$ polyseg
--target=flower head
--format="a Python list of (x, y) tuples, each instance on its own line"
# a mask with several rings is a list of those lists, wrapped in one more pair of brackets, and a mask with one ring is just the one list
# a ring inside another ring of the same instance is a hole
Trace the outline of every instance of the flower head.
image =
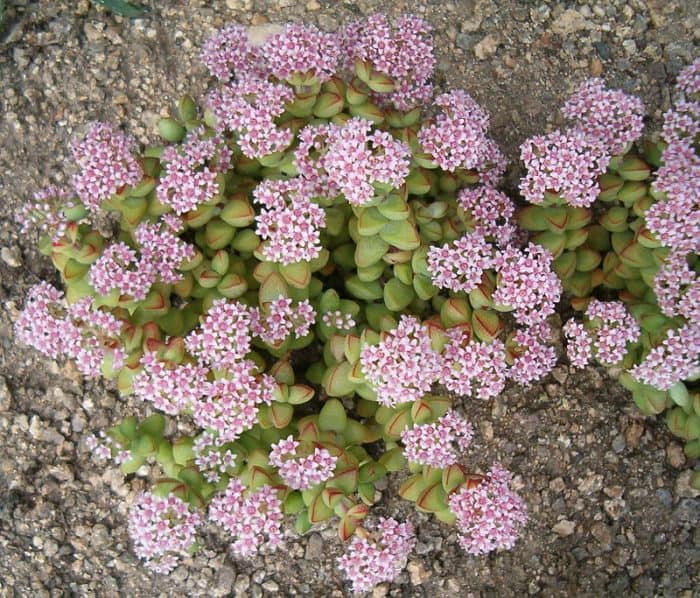
[(378, 345), (366, 345), (362, 348), (360, 359), (363, 373), (377, 393), (379, 402), (386, 406), (415, 401), (428, 391), (440, 373), (440, 356), (433, 350), (427, 328), (414, 317), (403, 315), (396, 329), (384, 334), (382, 339)]
[(445, 468), (457, 462), (459, 458), (459, 452), (466, 450), (472, 440), (473, 434), (473, 427), (455, 411), (449, 411), (433, 423), (416, 425), (412, 428), (404, 430), (401, 435), (401, 439), (405, 446), (404, 455), (409, 461), (438, 468)]
[(457, 199), (460, 206), (470, 218), (476, 232), (495, 241), (498, 246), (503, 247), (510, 245), (517, 233), (517, 228), (513, 220), (515, 212), (515, 206), (513, 202), (506, 194), (486, 185), (481, 185), (473, 188), (466, 187), (460, 191)]
[(545, 322), (540, 322), (526, 328), (517, 331), (512, 340), (515, 345), (513, 362), (509, 370), (509, 377), (520, 384), (526, 386), (545, 377), (556, 365), (557, 357), (554, 347), (548, 344), (552, 333)]
[(596, 331), (596, 336), (594, 345), (597, 359), (604, 365), (613, 365), (622, 360), (627, 351), (627, 344), (638, 341), (640, 333), (639, 325), (627, 310), (622, 302), (618, 301), (603, 302), (593, 298), (589, 304), (585, 313)]
[(201, 524), (200, 514), (191, 511), (186, 503), (172, 495), (160, 498), (150, 493), (142, 493), (137, 496), (128, 516), (128, 528), (137, 556), (145, 560), (146, 566), (159, 573), (169, 573), (177, 564), (179, 554), (185, 552), (194, 544), (197, 527)]
[(564, 324), (563, 329), (567, 342), (567, 356), (572, 366), (576, 368), (584, 368), (590, 361), (592, 357), (592, 346), (593, 340), (583, 324), (571, 318)]
[(493, 267), (494, 262), (493, 258), (494, 250), (490, 243), (486, 241), (481, 231), (466, 234), (454, 241), (439, 247), (435, 246), (430, 248), (427, 256), (428, 268), (433, 284), (437, 287), (454, 291), (467, 293), (473, 290), (481, 283), (484, 272)]
[(410, 523), (400, 523), (393, 519), (380, 519), (373, 532), (353, 536), (345, 554), (338, 559), (338, 565), (345, 575), (351, 581), (353, 592), (365, 592), (371, 590), (377, 583), (394, 581), (405, 565), (408, 555), (414, 547), (416, 542), (413, 528)]
[(280, 345), (292, 332), (298, 338), (302, 338), (308, 334), (311, 327), (315, 322), (316, 312), (307, 299), (294, 305), (292, 299), (281, 296), (267, 303), (263, 310), (254, 311), (251, 329), (255, 335), (260, 337), (264, 342), (270, 345)]
[(226, 83), (234, 77), (234, 72), (240, 77), (258, 73), (259, 55), (250, 43), (247, 28), (241, 25), (231, 25), (224, 28), (205, 42), (201, 55), (201, 59), (212, 75)]
[(485, 554), (494, 550), (509, 549), (513, 547), (527, 520), (525, 505), (521, 498), (510, 489), (511, 474), (497, 463), (482, 480), (468, 480), (461, 489), (450, 496), (449, 507), (457, 519), (456, 524), (460, 533), (460, 546), (468, 553), (474, 555)]
[(325, 448), (294, 440), (291, 435), (271, 446), (269, 461), (272, 465), (278, 468), (279, 474), (286, 485), (295, 490), (307, 490), (318, 484), (327, 480), (333, 475), (337, 459)]

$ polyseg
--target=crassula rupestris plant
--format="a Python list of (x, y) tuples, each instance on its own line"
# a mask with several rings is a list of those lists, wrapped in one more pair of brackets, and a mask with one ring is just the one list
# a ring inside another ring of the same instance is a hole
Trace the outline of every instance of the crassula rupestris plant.
[[(562, 294), (560, 256), (543, 233), (530, 243), (517, 222), (514, 202), (496, 188), (506, 163), (488, 132), (489, 115), (463, 90), (434, 95), (430, 80), (435, 62), (429, 26), (419, 18), (375, 15), (328, 33), (296, 23), (254, 45), (244, 27), (230, 25), (206, 42), (201, 58), (219, 83), (200, 107), (187, 95), (178, 102), (176, 115), (158, 122), (163, 144), (140, 149), (132, 138), (107, 123), (94, 123), (72, 149), (79, 170), (69, 188), (46, 188), (22, 211), (21, 222), (41, 233), (39, 245), (60, 272), (64, 292), (43, 283), (32, 289), (16, 326), (17, 337), (54, 358), (72, 357), (83, 374), (114, 380), (119, 392), (144, 402), (154, 413), (141, 421), (132, 416), (87, 442), (97, 456), (116, 460), (125, 474), (152, 470), (152, 489), (135, 497), (128, 523), (135, 551), (153, 569), (167, 574), (196, 544), (197, 529), (209, 521), (230, 534), (232, 555), (242, 559), (281, 546), (287, 521), (301, 534), (330, 519), (349, 548), (338, 564), (358, 593), (397, 576), (415, 542), (412, 525), (369, 515), (379, 496), (375, 485), (390, 472), (401, 476), (400, 496), (458, 529), (460, 546), (474, 556), (513, 547), (526, 522), (525, 504), (511, 489), (511, 474), (498, 464), (486, 465), (466, 458), (475, 433), (462, 414), (465, 399), (492, 399), (511, 381), (528, 386), (555, 366), (554, 333), (547, 322)], [(593, 198), (602, 157), (586, 153), (620, 141), (602, 120), (599, 127), (533, 142), (533, 157), (565, 147), (585, 179), (575, 190)], [(613, 358), (635, 330), (614, 319), (620, 310), (602, 308), (590, 318)], [(550, 206), (566, 215), (559, 230), (572, 250), (591, 219), (579, 198), (568, 209), (563, 199)], [(543, 183), (535, 176), (527, 193), (551, 196), (556, 168), (547, 165)], [(636, 108), (622, 106), (608, 117), (634, 131)], [(199, 431), (190, 435), (166, 434), (167, 419), (181, 420)], [(112, 237), (102, 234), (105, 217), (115, 225)], [(592, 351), (581, 343), (579, 362)], [(571, 112), (590, 110), (583, 99)]]
[(671, 431), (685, 440), (685, 453), (690, 457), (700, 457), (700, 290), (698, 251), (700, 247), (700, 157), (697, 152), (700, 130), (700, 59), (679, 74), (677, 102), (664, 116), (664, 127), (658, 140), (640, 142), (643, 116), (641, 102), (618, 91), (606, 90), (599, 79), (584, 83), (561, 111), (574, 123), (568, 130), (551, 134), (545, 143), (539, 137), (528, 140), (522, 147), (522, 156), (528, 170), (520, 185), (524, 195), (534, 205), (519, 211), (518, 222), (534, 234), (533, 240), (547, 248), (555, 258), (554, 266), (571, 298), (571, 305), (583, 315), (564, 324), (570, 364), (580, 368), (593, 359), (607, 367), (614, 367), (621, 383), (630, 390), (642, 413), (649, 415), (664, 412)]

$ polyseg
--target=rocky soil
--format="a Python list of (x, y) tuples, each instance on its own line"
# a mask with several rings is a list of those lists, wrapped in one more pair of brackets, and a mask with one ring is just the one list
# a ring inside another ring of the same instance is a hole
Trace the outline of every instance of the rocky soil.
[[(419, 1), (152, 0), (149, 17), (128, 21), (105, 13), (86, 0), (8, 0), (5, 29), (0, 34), (0, 464), (0, 596), (344, 596), (350, 594), (334, 562), (342, 549), (331, 526), (301, 538), (291, 535), (282, 551), (244, 563), (226, 555), (224, 538), (209, 529), (199, 552), (164, 579), (145, 570), (131, 553), (124, 522), (129, 500), (144, 484), (138, 477), (125, 483), (118, 471), (95, 466), (83, 438), (138, 409), (98, 382), (83, 381), (69, 364), (52, 362), (15, 343), (11, 326), (28, 288), (42, 279), (56, 280), (49, 263), (34, 248), (34, 239), (19, 237), (12, 213), (33, 191), (70, 176), (69, 143), (93, 119), (117, 121), (144, 143), (154, 138), (154, 124), (182, 93), (202, 94), (208, 84), (197, 50), (214, 30), (232, 21), (256, 26), (300, 19), (333, 31), (345, 20), (378, 10), (419, 13), (434, 25), (439, 57), (438, 82), (444, 87), (463, 87), (492, 112), (492, 132), (513, 162), (507, 177), (511, 186), (518, 180), (518, 144), (527, 136), (561, 125), (557, 108), (584, 77), (596, 75), (644, 99), (653, 126), (669, 106), (674, 75), (698, 55), (700, 3), (696, 0), (625, 0), (558, 2), (505, 0)], [(453, 531), (398, 502), (393, 481), (375, 513), (408, 516), (417, 526), (419, 542), (406, 570), (395, 583), (376, 587), (374, 596), (642, 595), (695, 596), (700, 586), (700, 501), (687, 483), (692, 466), (660, 421), (640, 417), (626, 393), (597, 368), (574, 372), (560, 365), (549, 378), (525, 392), (514, 387), (492, 402), (471, 402), (462, 406), (478, 430), (471, 464), (485, 469), (496, 458), (518, 474), (516, 483), (529, 506), (530, 524), (514, 550), (478, 559), (460, 552)]]

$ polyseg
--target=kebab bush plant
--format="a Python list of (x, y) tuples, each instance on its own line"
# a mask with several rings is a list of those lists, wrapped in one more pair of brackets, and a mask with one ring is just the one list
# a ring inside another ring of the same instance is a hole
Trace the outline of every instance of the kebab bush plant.
[(520, 150), (528, 172), (521, 182), (521, 192), (533, 205), (520, 210), (517, 221), (532, 234), (533, 241), (547, 248), (555, 258), (553, 265), (581, 318), (570, 319), (564, 326), (570, 362), (580, 368), (594, 358), (605, 367), (614, 367), (621, 383), (631, 391), (635, 402), (646, 416), (665, 412), (670, 430), (686, 441), (685, 452), (690, 457), (700, 457), (700, 287), (698, 254), (700, 241), (700, 59), (679, 74), (677, 102), (665, 115), (662, 132), (657, 140), (640, 142), (643, 115), (641, 102), (618, 91), (606, 90), (600, 80), (586, 81), (561, 110), (573, 123), (568, 129), (528, 139)]
[[(513, 546), (526, 521), (524, 502), (510, 488), (511, 474), (498, 464), (481, 469), (465, 457), (474, 433), (453, 396), (485, 400), (498, 395), (509, 380), (526, 386), (547, 374), (557, 361), (547, 320), (561, 296), (560, 265), (540, 234), (531, 244), (515, 221), (516, 205), (496, 188), (506, 163), (488, 132), (488, 115), (467, 93), (457, 90), (435, 96), (430, 82), (435, 62), (429, 26), (419, 18), (374, 15), (329, 34), (303, 25), (290, 25), (254, 46), (243, 27), (229, 26), (207, 41), (201, 57), (218, 84), (201, 105), (183, 96), (173, 117), (158, 122), (163, 144), (139, 150), (134, 140), (110, 124), (94, 123), (72, 149), (78, 169), (70, 187), (42, 190), (20, 215), (24, 228), (41, 231), (40, 247), (60, 272), (64, 292), (44, 282), (33, 289), (16, 325), (17, 337), (52, 357), (72, 357), (83, 374), (113, 379), (122, 395), (132, 394), (154, 411), (147, 419), (129, 418), (88, 443), (96, 455), (117, 460), (126, 475), (149, 463), (157, 473), (151, 490), (136, 497), (128, 520), (135, 551), (154, 571), (169, 572), (196, 543), (197, 530), (208, 521), (231, 534), (231, 552), (242, 559), (281, 545), (287, 520), (301, 533), (330, 519), (349, 548), (338, 564), (358, 592), (396, 577), (416, 541), (410, 523), (367, 517), (378, 496), (376, 484), (389, 473), (403, 472), (400, 496), (458, 529), (461, 546), (472, 555)], [(588, 226), (584, 213), (566, 208), (565, 236)], [(197, 434), (165, 434), (168, 419), (187, 423)]]

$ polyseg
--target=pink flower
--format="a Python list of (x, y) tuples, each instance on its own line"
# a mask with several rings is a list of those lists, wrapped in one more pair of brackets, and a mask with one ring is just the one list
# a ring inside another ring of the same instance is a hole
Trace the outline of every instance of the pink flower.
[(544, 136), (533, 136), (521, 145), (521, 157), (528, 172), (520, 181), (520, 190), (527, 201), (534, 204), (539, 204), (545, 201), (545, 192), (559, 195), (571, 205), (579, 207), (588, 207), (595, 201), (599, 192), (598, 177), (605, 172), (609, 157), (600, 146), (593, 143), (591, 139), (578, 130), (571, 130), (564, 133), (556, 131)]
[[(33, 199), (20, 207), (15, 220), (20, 224), (22, 235), (35, 228), (39, 233), (48, 235), (53, 242), (63, 237), (66, 232), (69, 221), (66, 215), (67, 211), (77, 207), (77, 202), (73, 199), (74, 195), (68, 188), (61, 188), (52, 185), (35, 193)], [(79, 218), (78, 223), (86, 222), (86, 218)]]
[(680, 315), (694, 323), (700, 323), (700, 279), (695, 271), (691, 269), (684, 254), (673, 250), (666, 258), (654, 278), (653, 289), (662, 312), (668, 317), (672, 317)]
[(522, 385), (526, 386), (545, 377), (556, 366), (557, 358), (555, 349), (547, 344), (551, 341), (551, 332), (546, 322), (539, 322), (525, 329), (518, 330), (513, 337), (512, 341), (516, 345), (515, 356), (508, 374), (510, 378)]
[(214, 302), (204, 317), (199, 329), (190, 333), (185, 339), (187, 350), (204, 366), (225, 369), (236, 364), (246, 356), (251, 350), (251, 312), (250, 308), (238, 302), (219, 299)]
[(216, 495), (210, 502), (208, 516), (210, 520), (224, 528), (234, 539), (231, 548), (234, 555), (241, 558), (249, 558), (258, 554), (262, 549), (273, 550), (279, 547), (283, 539), (281, 525), (283, 518), (282, 505), (274, 489), (266, 485), (254, 490), (249, 490), (235, 477), (230, 479), (225, 491)]
[(120, 295), (129, 295), (136, 301), (143, 300), (156, 280), (156, 274), (150, 263), (139, 259), (137, 252), (123, 242), (117, 242), (107, 247), (102, 254), (91, 266), (89, 272), (89, 281), (93, 288), (101, 295), (107, 295), (116, 290)]
[(511, 199), (503, 193), (493, 188), (483, 185), (472, 188), (468, 187), (460, 190), (457, 199), (459, 205), (467, 215), (476, 232), (485, 237), (492, 238), (501, 248), (511, 244), (517, 232), (517, 227), (514, 222), (515, 206)]
[(494, 464), (486, 476), (480, 481), (471, 479), (449, 497), (449, 507), (457, 519), (456, 524), (460, 534), (460, 546), (468, 553), (474, 555), (485, 554), (495, 550), (508, 549), (513, 547), (527, 521), (525, 505), (521, 498), (510, 489), (511, 474), (498, 464)]
[(109, 123), (96, 122), (91, 124), (84, 139), (73, 143), (72, 150), (73, 156), (81, 171), (73, 177), (73, 185), (80, 199), (89, 211), (95, 213), (99, 211), (101, 202), (128, 185), (135, 185), (139, 183), (143, 175), (142, 169), (135, 157), (136, 143), (132, 137), (125, 134)]
[(224, 28), (205, 42), (201, 55), (201, 59), (212, 75), (225, 83), (233, 78), (233, 70), (240, 77), (248, 76), (252, 74), (264, 75), (259, 69), (260, 55), (258, 51), (250, 45), (247, 28), (241, 25), (231, 25)]
[(201, 523), (201, 517), (196, 513), (190, 511), (187, 504), (173, 495), (161, 498), (149, 493), (141, 493), (136, 497), (128, 517), (128, 530), (137, 555), (146, 561), (146, 566), (159, 573), (169, 573), (177, 564), (179, 554), (186, 552), (195, 542), (196, 529)]
[(587, 137), (604, 146), (607, 153), (614, 154), (622, 153), (630, 143), (640, 137), (643, 129), (644, 106), (640, 100), (619, 90), (610, 90), (605, 88), (605, 81), (595, 77), (584, 82), (562, 108), (562, 114), (567, 118), (575, 121), (575, 128), (580, 131)]
[(352, 538), (345, 554), (338, 558), (338, 566), (352, 584), (352, 591), (357, 593), (370, 591), (376, 584), (393, 581), (405, 566), (408, 555), (413, 549), (416, 542), (413, 528), (410, 523), (400, 523), (391, 518), (380, 520), (374, 531), (369, 533), (365, 532), (361, 537), (358, 533)]
[(442, 369), (440, 380), (448, 390), (464, 396), (472, 396), (484, 400), (496, 396), (504, 389), (507, 373), (506, 353), (504, 344), (496, 338), (490, 344), (470, 341), (470, 335), (464, 329), (457, 327), (447, 330), (448, 341), (442, 351)]
[[(438, 468), (445, 468), (457, 462), (460, 456), (458, 451), (464, 451), (469, 445), (473, 436), (473, 427), (456, 412), (451, 410), (433, 423), (416, 425), (410, 429), (405, 429), (400, 436), (405, 447), (404, 456), (411, 462)], [(456, 444), (458, 450), (454, 449)]]
[(689, 65), (684, 68), (677, 77), (677, 87), (685, 93), (689, 95), (698, 94), (700, 93), (700, 58), (697, 58)]
[(169, 224), (165, 222), (153, 224), (143, 222), (134, 232), (134, 239), (138, 244), (141, 255), (141, 263), (152, 270), (155, 279), (168, 284), (174, 284), (182, 279), (182, 273), (178, 271), (183, 263), (194, 258), (195, 250), (193, 246), (180, 239), (177, 235), (173, 234), (169, 229), (174, 223), (172, 219), (168, 219)]
[(630, 374), (639, 381), (661, 390), (669, 390), (676, 382), (700, 376), (700, 323), (688, 323), (678, 330), (671, 329), (667, 331), (666, 336), (662, 344), (650, 350), (642, 362), (630, 370)]
[(315, 321), (316, 312), (307, 299), (294, 305), (291, 298), (281, 296), (266, 304), (263, 309), (254, 311), (251, 328), (252, 332), (266, 343), (273, 346), (282, 344), (292, 332), (298, 339), (307, 335)]
[(219, 132), (232, 132), (243, 154), (250, 158), (257, 158), (286, 149), (293, 140), (293, 132), (289, 129), (276, 127), (275, 119), (283, 114), (286, 104), (295, 98), (291, 89), (285, 85), (272, 83), (261, 79), (245, 78), (212, 92), (209, 97), (208, 104), (217, 121), (216, 127)]
[(418, 138), (425, 152), (431, 155), (434, 162), (444, 170), (453, 172), (459, 168), (481, 170), (495, 155), (493, 142), (486, 137), (490, 116), (462, 89), (439, 95), (434, 103), (443, 110), (437, 115), (434, 124), (426, 125), (419, 131)]
[(275, 444), (271, 444), (269, 458), (269, 463), (278, 468), (278, 473), (286, 485), (295, 490), (306, 490), (331, 478), (334, 472), (337, 460), (327, 449), (308, 442), (297, 442), (291, 435)]
[(493, 248), (485, 239), (481, 232), (472, 232), (464, 235), (452, 243), (448, 243), (440, 247), (434, 246), (429, 249), (427, 258), (429, 271), (433, 284), (439, 288), (468, 293), (477, 287), (481, 282), (484, 271), (493, 267), (494, 263), (493, 256), (494, 252)]
[(396, 18), (393, 28), (385, 14), (376, 14), (348, 24), (343, 31), (346, 68), (352, 70), (356, 62), (361, 61), (370, 65), (372, 69), (391, 78), (396, 88), (388, 94), (377, 94), (380, 103), (392, 104), (396, 109), (406, 111), (429, 100), (432, 95), (432, 86), (429, 81), (432, 75), (435, 64), (432, 39), (429, 35), (431, 28), (429, 24), (419, 17), (408, 15)]
[(604, 365), (613, 365), (622, 360), (627, 351), (627, 344), (638, 341), (640, 333), (639, 325), (627, 310), (622, 302), (618, 301), (603, 302), (593, 298), (589, 304), (585, 313), (596, 331), (596, 339), (594, 344), (597, 360)]
[(516, 322), (529, 326), (536, 324), (553, 314), (562, 292), (561, 282), (552, 269), (553, 257), (546, 249), (530, 242), (523, 250), (510, 246), (498, 252), (494, 263), (497, 273), (496, 289), (492, 294), (495, 303), (512, 308)]
[(592, 348), (593, 340), (583, 324), (571, 318), (564, 324), (563, 329), (567, 342), (567, 356), (572, 366), (576, 368), (585, 368), (592, 358)]
[(382, 339), (378, 345), (366, 345), (362, 348), (360, 360), (363, 373), (376, 392), (380, 403), (390, 407), (397, 404), (415, 401), (428, 392), (440, 373), (440, 356), (433, 350), (427, 327), (420, 323), (415, 317), (403, 315), (396, 329), (382, 333)]
[(310, 199), (303, 181), (298, 178), (286, 180), (277, 180), (269, 179), (262, 182), (254, 189), (255, 202), (264, 206), (256, 217), (257, 226), (256, 233), (264, 240), (262, 252), (267, 260), (286, 265), (293, 263), (312, 260), (319, 256), (322, 247), (320, 241), (320, 229), (325, 226), (325, 211)]

